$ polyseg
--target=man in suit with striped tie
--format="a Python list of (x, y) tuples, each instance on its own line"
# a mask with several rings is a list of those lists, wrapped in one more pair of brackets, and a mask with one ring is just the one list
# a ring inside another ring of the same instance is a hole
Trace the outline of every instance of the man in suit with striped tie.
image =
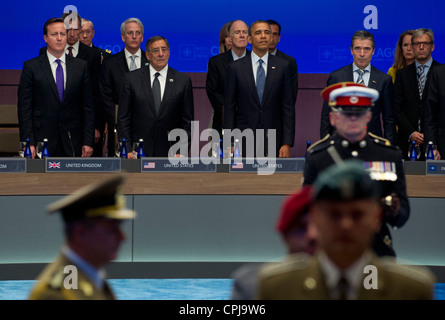
[[(371, 60), (375, 50), (375, 43), (373, 35), (369, 32), (360, 30), (355, 33), (352, 38), (350, 50), (353, 57), (353, 63), (332, 72), (329, 77), (327, 82), (327, 86), (341, 82), (354, 82), (363, 84), (379, 91), (379, 99), (372, 108), (372, 118), (368, 126), (368, 131), (378, 136), (388, 139), (394, 145), (396, 141), (395, 120), (395, 113), (393, 110), (394, 86), (390, 76), (371, 65)], [(333, 134), (334, 128), (330, 123), (329, 116), (330, 108), (326, 100), (323, 105), (321, 115), (320, 138), (324, 137), (328, 134)]]

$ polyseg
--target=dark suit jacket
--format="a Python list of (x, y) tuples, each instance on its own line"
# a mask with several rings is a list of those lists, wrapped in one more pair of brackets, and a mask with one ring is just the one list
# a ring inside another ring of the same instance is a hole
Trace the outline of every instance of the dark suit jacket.
[[(118, 53), (105, 60), (102, 65), (102, 69), (99, 84), (101, 98), (104, 108), (105, 119), (108, 126), (108, 156), (115, 156), (115, 135), (114, 137), (116, 111), (114, 106), (118, 105), (120, 93), (122, 87), (124, 76), (129, 70), (125, 57), (125, 52), (123, 50)], [(149, 62), (146, 57), (145, 52), (141, 49), (141, 66), (144, 67), (148, 66)]]
[(132, 150), (132, 143), (138, 141), (141, 137), (144, 141), (144, 152), (147, 157), (165, 157), (169, 156), (169, 149), (176, 142), (172, 141), (168, 141), (168, 135), (171, 130), (178, 128), (185, 130), (188, 136), (188, 146), (190, 146), (191, 132), (191, 122), (194, 117), (194, 109), (191, 77), (168, 66), (166, 83), (159, 114), (156, 113), (150, 79), (150, 71), (149, 67), (143, 67), (125, 75), (119, 101), (117, 129), (118, 129), (119, 140), (126, 139), (127, 143), (127, 150)]
[(431, 141), (436, 145), (441, 155), (441, 159), (445, 159), (445, 64), (443, 64), (434, 68), (431, 73), (430, 82), (428, 88), (428, 92), (425, 107), (425, 143)]
[[(414, 63), (398, 71), (395, 83), (395, 100), (394, 109), (396, 112), (396, 122), (398, 129), (398, 144), (403, 153), (403, 157), (408, 160), (409, 159), (408, 155), (409, 137), (414, 131), (418, 131), (424, 133), (425, 102), (428, 94), (428, 88), (430, 81), (432, 70), (441, 64), (433, 60), (431, 67), (427, 75), (425, 86), (421, 99), (419, 94), (417, 76), (416, 64)], [(419, 119), (420, 121), (420, 130), (419, 127)], [(426, 140), (424, 145), (428, 143)]]
[[(372, 108), (372, 118), (368, 125), (368, 131), (385, 138), (389, 140), (392, 144), (396, 144), (395, 117), (395, 110), (393, 110), (394, 88), (391, 77), (387, 75), (387, 74), (372, 66), (371, 67), (370, 77), (368, 87), (376, 89), (379, 93), (379, 99), (377, 100)], [(332, 72), (329, 77), (327, 82), (327, 86), (340, 82), (353, 82), (353, 77), (352, 64), (351, 64)], [(329, 121), (329, 114), (331, 110), (326, 100), (323, 104), (321, 115), (320, 136), (322, 138), (328, 134), (332, 134), (334, 130)], [(384, 134), (382, 131), (382, 127), (381, 116), (383, 121), (383, 126)]]
[[(206, 80), (206, 92), (213, 109), (213, 119), (212, 128), (218, 131), (221, 138), (222, 136), (223, 119), (224, 99), (224, 86), (226, 75), (227, 65), (234, 61), (233, 59), (232, 50), (228, 51), (212, 57), (209, 59), (208, 64)], [(250, 56), (250, 51), (246, 50), (246, 56)]]
[(96, 46), (93, 43), (91, 47), (99, 51), (99, 52), (101, 56), (101, 63), (102, 65), (103, 61), (111, 57), (112, 55), (111, 51), (110, 50), (106, 50)]
[(287, 144), (293, 147), (295, 135), (295, 110), (292, 95), (292, 83), (289, 62), (285, 60), (269, 54), (266, 78), (262, 102), (260, 103), (257, 92), (254, 78), (251, 57), (247, 56), (228, 65), (225, 84), (224, 109), (224, 129), (233, 129), (237, 128), (241, 130), (250, 129), (254, 130), (259, 129), (276, 129), (276, 148), (277, 154), (282, 145)]
[[(47, 137), (50, 156), (74, 156), (81, 156), (81, 148), (83, 144), (93, 147), (94, 139), (94, 106), (89, 73), (85, 61), (71, 57), (66, 56), (66, 87), (63, 99), (61, 102), (58, 93), (47, 55), (46, 53), (25, 62), (23, 68), (18, 90), (18, 113), (21, 141), (30, 138), (32, 146)], [(61, 144), (65, 153), (57, 155), (56, 151)]]
[(298, 69), (296, 61), (296, 59), (289, 55), (288, 55), (281, 51), (277, 49), (276, 56), (287, 60), (290, 64), (291, 71), (292, 77), (292, 81), (293, 85), (292, 88), (294, 104), (295, 105), (297, 99), (298, 91)]

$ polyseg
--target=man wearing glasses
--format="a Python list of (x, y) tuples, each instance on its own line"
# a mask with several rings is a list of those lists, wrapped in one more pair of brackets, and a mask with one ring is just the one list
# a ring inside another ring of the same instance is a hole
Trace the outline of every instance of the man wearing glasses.
[[(175, 156), (169, 153), (169, 149), (177, 142), (167, 140), (171, 129), (183, 129), (188, 135), (188, 146), (190, 146), (191, 134), (191, 122), (194, 117), (194, 109), (192, 83), (189, 76), (172, 68), (168, 64), (170, 49), (167, 39), (161, 36), (154, 36), (146, 42), (146, 57), (150, 62), (149, 66), (126, 74), (123, 81), (123, 85), (119, 101), (118, 118), (117, 125), (119, 140), (126, 139), (127, 143), (127, 150), (133, 150), (133, 143), (142, 138), (144, 142), (143, 149), (147, 157), (162, 157)], [(133, 152), (128, 152), (128, 158), (134, 158)], [(186, 157), (187, 154), (180, 154)]]
[(410, 144), (414, 141), (421, 151), (419, 160), (425, 160), (425, 147), (428, 142), (424, 140), (425, 107), (431, 75), (431, 71), (441, 64), (432, 58), (431, 54), (434, 49), (434, 35), (431, 29), (420, 28), (416, 30), (411, 39), (413, 50), (415, 57), (415, 62), (397, 73), (397, 77), (395, 83), (395, 101), (396, 123), (398, 127), (398, 143), (403, 153), (404, 159), (409, 159), (408, 150)]
[(99, 81), (101, 95), (105, 110), (106, 119), (108, 134), (108, 156), (115, 157), (115, 127), (116, 111), (115, 107), (118, 105), (120, 92), (124, 76), (127, 72), (138, 69), (142, 67), (146, 67), (149, 64), (144, 51), (139, 47), (143, 41), (144, 27), (141, 21), (137, 18), (129, 18), (122, 23), (120, 29), (122, 40), (124, 44), (123, 50), (107, 59), (103, 62), (100, 83)]
[[(327, 85), (328, 86), (341, 82), (354, 82), (363, 84), (368, 87), (376, 89), (379, 93), (380, 98), (372, 108), (372, 119), (370, 120), (368, 130), (378, 136), (386, 138), (394, 145), (396, 139), (395, 122), (395, 114), (393, 111), (393, 103), (394, 87), (390, 76), (371, 65), (371, 60), (375, 50), (375, 44), (374, 37), (370, 32), (361, 30), (354, 33), (352, 38), (350, 51), (353, 57), (353, 63), (332, 72), (328, 78)], [(323, 105), (321, 114), (320, 137), (323, 138), (328, 134), (333, 134), (334, 128), (330, 123), (329, 118), (330, 108), (326, 100)]]

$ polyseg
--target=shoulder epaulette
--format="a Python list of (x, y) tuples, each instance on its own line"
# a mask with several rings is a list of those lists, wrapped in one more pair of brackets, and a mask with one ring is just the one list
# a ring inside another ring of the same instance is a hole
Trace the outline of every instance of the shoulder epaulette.
[(419, 282), (424, 283), (435, 283), (436, 279), (433, 273), (429, 269), (418, 266), (404, 265), (395, 262), (390, 258), (382, 258), (382, 267), (386, 269), (387, 271), (396, 273), (405, 277), (410, 278)]
[(320, 140), (319, 140), (313, 144), (308, 148), (308, 152), (313, 152), (314, 150), (318, 150), (318, 147), (324, 142), (328, 141), (329, 137), (330, 139), (330, 134), (327, 134), (325, 137)]
[(368, 133), (371, 138), (373, 138), (374, 141), (380, 144), (382, 144), (386, 146), (392, 146), (392, 145), (389, 140), (382, 137), (376, 135), (370, 132)]
[(261, 268), (260, 273), (260, 277), (267, 278), (275, 275), (292, 271), (297, 270), (303, 269), (308, 267), (310, 263), (310, 257), (305, 254), (297, 254), (282, 260), (284, 261), (267, 263), (264, 267)]

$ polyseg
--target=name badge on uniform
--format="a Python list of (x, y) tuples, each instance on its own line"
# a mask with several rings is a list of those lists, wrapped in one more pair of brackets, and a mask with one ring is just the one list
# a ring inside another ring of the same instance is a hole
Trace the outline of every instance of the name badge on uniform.
[(378, 181), (396, 181), (397, 179), (396, 166), (394, 162), (385, 162), (374, 161), (370, 162), (364, 162), (364, 167), (366, 171), (368, 171), (372, 179)]

